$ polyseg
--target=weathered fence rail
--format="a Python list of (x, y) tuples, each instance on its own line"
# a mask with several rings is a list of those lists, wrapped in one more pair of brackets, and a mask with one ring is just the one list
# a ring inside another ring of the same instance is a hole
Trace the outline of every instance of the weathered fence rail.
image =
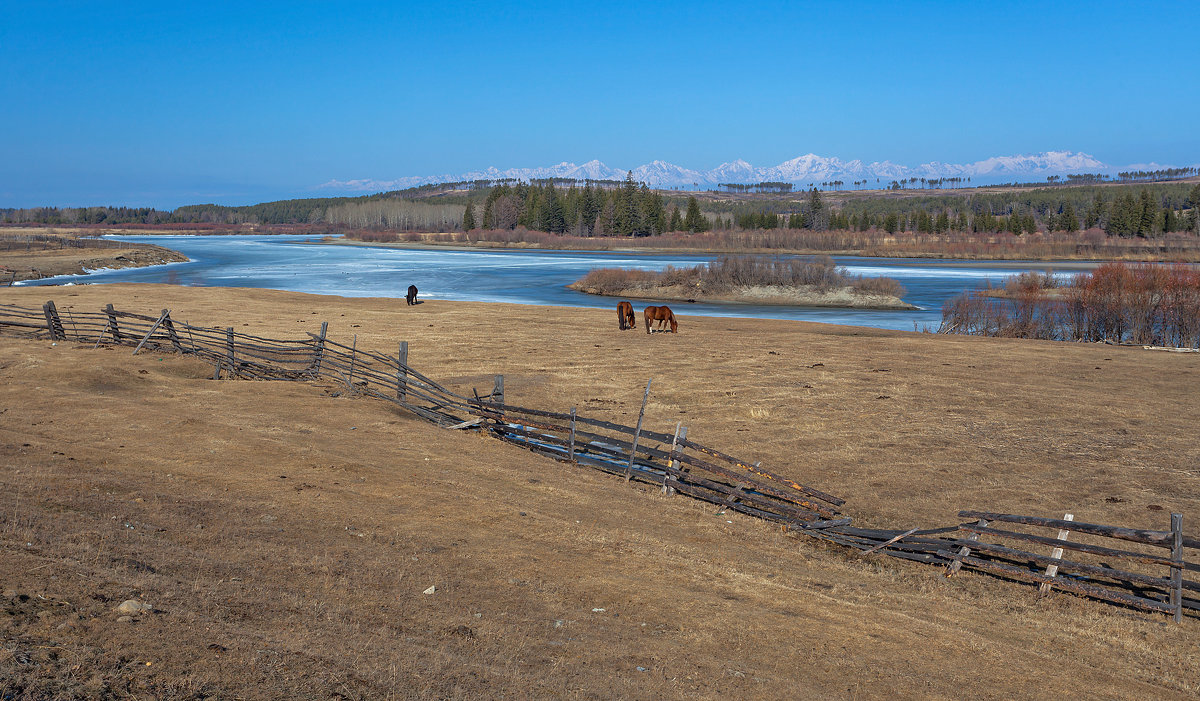
[[(356, 336), (348, 346), (329, 337), (327, 324), (306, 339), (265, 338), (226, 328), (196, 326), (172, 319), (168, 309), (155, 316), (116, 310), (111, 304), (95, 312), (56, 308), (50, 301), (39, 310), (0, 303), (0, 331), (46, 339), (130, 346), (190, 354), (214, 366), (213, 378), (282, 381), (333, 380), (351, 393), (387, 401), (437, 425), (453, 429), (475, 429), (557, 460), (588, 467), (660, 488), (664, 494), (680, 493), (730, 510), (771, 521), (820, 540), (862, 551), (865, 557), (876, 554), (947, 567), (948, 576), (964, 567), (1137, 608), (1171, 614), (1179, 621), (1185, 610), (1200, 612), (1200, 583), (1183, 577), (1183, 572), (1200, 572), (1200, 565), (1183, 560), (1184, 548), (1200, 549), (1200, 539), (1185, 536), (1177, 513), (1169, 531), (1122, 528), (1058, 519), (967, 511), (958, 515), (978, 521), (948, 527), (902, 530), (857, 528), (840, 510), (845, 500), (687, 438), (686, 426), (677, 426), (673, 434), (658, 432), (639, 425), (631, 427), (579, 414), (521, 407), (505, 401), (502, 375), (488, 395), (460, 395), (410, 366), (408, 342), (400, 342), (396, 356), (358, 347)], [(1079, 541), (1079, 536), (1125, 540), (1153, 550), (1144, 552)], [(1057, 538), (994, 527), (995, 522), (1060, 529)], [(984, 537), (1055, 548), (1048, 556), (986, 541)], [(1143, 571), (1127, 571), (1110, 566), (1113, 558), (1143, 566)], [(1169, 568), (1169, 575), (1145, 571), (1145, 567)], [(1071, 560), (1061, 557), (1064, 550), (1072, 551)]]
[[(1171, 530), (1160, 531), (1078, 522), (1068, 518), (1058, 519), (974, 511), (959, 511), (959, 517), (977, 519), (974, 523), (960, 524), (959, 530), (968, 535), (955, 541), (958, 551), (944, 550), (938, 554), (951, 560), (946, 576), (965, 566), (1008, 577), (1037, 583), (1045, 589), (1057, 588), (1138, 608), (1172, 614), (1180, 622), (1185, 609), (1200, 610), (1200, 586), (1200, 582), (1184, 579), (1184, 572), (1200, 572), (1200, 564), (1185, 561), (1185, 549), (1200, 549), (1200, 541), (1183, 535), (1181, 514), (1171, 514)], [(1159, 549), (1137, 551), (1071, 540), (1071, 536), (1114, 539)], [(985, 538), (1043, 545), (1055, 548), (1048, 554), (1031, 552), (983, 540)], [(996, 523), (1058, 529), (1057, 538), (994, 527)], [(1068, 560), (1063, 558), (1066, 550), (1073, 551)]]

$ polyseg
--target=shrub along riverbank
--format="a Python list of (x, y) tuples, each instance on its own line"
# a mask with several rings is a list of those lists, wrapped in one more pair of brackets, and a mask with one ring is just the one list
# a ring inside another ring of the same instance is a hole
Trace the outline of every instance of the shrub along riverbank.
[(602, 268), (593, 270), (569, 287), (589, 294), (637, 298), (713, 302), (740, 302), (810, 306), (898, 309), (915, 308), (900, 299), (907, 292), (900, 283), (890, 278), (869, 278), (850, 275), (827, 257), (781, 259), (763, 256), (725, 256), (704, 265), (682, 268), (670, 266), (660, 272), (630, 269)]
[(1066, 341), (1106, 342), (1190, 348), (1200, 347), (1200, 271), (1193, 266), (1107, 263), (1088, 273), (1079, 274), (1065, 284), (1059, 284), (1052, 276), (1026, 275), (1008, 285), (1002, 299), (987, 291), (963, 293), (946, 303), (939, 332)]

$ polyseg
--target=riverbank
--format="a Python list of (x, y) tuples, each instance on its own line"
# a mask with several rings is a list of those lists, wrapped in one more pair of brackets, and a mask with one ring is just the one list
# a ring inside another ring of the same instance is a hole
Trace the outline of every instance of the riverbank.
[[(330, 243), (401, 248), (432, 247), (511, 250), (559, 250), (577, 252), (663, 253), (709, 255), (820, 255), (961, 261), (1033, 261), (1061, 264), (1113, 261), (1148, 262), (1200, 262), (1200, 238), (1184, 234), (1174, 234), (1161, 240), (1107, 237), (1098, 229), (1072, 235), (1039, 233), (1021, 236), (974, 234), (939, 235), (833, 231), (825, 232), (731, 231), (689, 235), (671, 234), (638, 238), (578, 237), (530, 231), (420, 233), (415, 232), (349, 231)], [(809, 240), (816, 245), (795, 245)]]
[(743, 286), (734, 288), (727, 293), (718, 295), (697, 293), (694, 288), (679, 286), (665, 286), (630, 288), (617, 292), (605, 292), (578, 281), (567, 286), (571, 289), (592, 295), (645, 300), (659, 300), (708, 303), (734, 303), (831, 308), (891, 310), (914, 310), (919, 308), (894, 296), (862, 293), (849, 286), (827, 289), (821, 289), (814, 286), (793, 287), (774, 285)]
[(142, 267), (177, 262), (186, 262), (190, 259), (181, 253), (158, 245), (114, 242), (82, 236), (77, 230), (64, 231), (39, 229), (0, 228), (0, 285), (65, 275), (79, 275), (98, 270)]
[[(1188, 698), (1200, 676), (1193, 617), (1178, 626), (1111, 606), (965, 572), (947, 581), (936, 568), (875, 556), (861, 557), (753, 519), (557, 462), (474, 434), (441, 429), (336, 384), (212, 381), (212, 366), (164, 353), (0, 337), (0, 514), (0, 559), (10, 647), (0, 655), (0, 679), (36, 695), (100, 696), (103, 689), (202, 690), (208, 695), (385, 697), (393, 688), (424, 697), (559, 696), (591, 688), (630, 698), (842, 696), (955, 696), (966, 678), (990, 678), (1002, 668), (1009, 696), (1070, 695), (1085, 676), (1093, 693), (1115, 698)], [(1048, 516), (1070, 509), (1080, 521), (1162, 529), (1170, 512), (1200, 513), (1194, 363), (1183, 355), (1120, 347), (945, 336), (800, 322), (679, 315), (679, 334), (622, 333), (610, 310), (433, 301), (410, 307), (395, 299), (340, 297), (251, 289), (119, 284), (6, 290), (6, 303), (35, 308), (52, 299), (62, 314), (106, 305), (155, 317), (165, 308), (191, 323), (276, 338), (305, 338), (328, 320), (330, 339), (390, 355), (404, 339), (413, 367), (468, 397), (504, 373), (506, 399), (521, 406), (562, 410), (626, 424), (636, 422), (647, 378), (653, 379), (644, 426), (669, 434), (682, 421), (690, 437), (841, 497), (858, 526), (903, 528), (955, 524), (963, 507)], [(152, 611), (118, 623), (115, 607), (130, 597), (152, 603)], [(1048, 655), (1062, 649), (1056, 675), (1041, 675)], [(804, 621), (804, 645), (795, 644), (796, 621)]]

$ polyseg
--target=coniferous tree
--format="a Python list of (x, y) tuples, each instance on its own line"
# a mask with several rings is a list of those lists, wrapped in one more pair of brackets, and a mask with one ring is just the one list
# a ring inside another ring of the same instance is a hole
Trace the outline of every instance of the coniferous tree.
[(1158, 205), (1148, 190), (1143, 189), (1139, 195), (1138, 208), (1138, 213), (1137, 234), (1142, 237), (1149, 237), (1153, 235), (1158, 215)]
[(463, 231), (468, 232), (476, 228), (476, 223), (472, 204), (468, 201), (464, 213), (462, 225)]
[(1191, 210), (1190, 221), (1191, 225), (1190, 227), (1196, 234), (1200, 235), (1200, 184), (1197, 184), (1189, 193), (1185, 203)]
[(552, 183), (546, 189), (541, 202), (541, 230), (552, 233), (561, 234), (565, 232), (567, 224), (562, 204)]
[(683, 221), (683, 229), (691, 233), (704, 232), (707, 228), (707, 222), (702, 215), (699, 208), (698, 202), (694, 196), (690, 196), (688, 200), (686, 214)]
[(669, 219), (668, 230), (674, 232), (683, 230), (683, 220), (678, 207), (673, 205)]
[(1070, 201), (1065, 203), (1062, 214), (1060, 218), (1060, 228), (1069, 233), (1073, 233), (1079, 230), (1079, 222), (1075, 212), (1074, 207)]

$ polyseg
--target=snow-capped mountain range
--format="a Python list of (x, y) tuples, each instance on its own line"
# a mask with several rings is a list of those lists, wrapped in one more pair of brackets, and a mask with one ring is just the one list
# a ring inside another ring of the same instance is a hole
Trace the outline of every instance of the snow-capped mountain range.
[(971, 178), (972, 185), (1016, 180), (1043, 179), (1047, 176), (1080, 173), (1114, 173), (1124, 170), (1151, 170), (1169, 167), (1154, 163), (1125, 166), (1107, 165), (1086, 152), (1048, 151), (1029, 155), (1000, 156), (965, 164), (931, 162), (912, 167), (886, 161), (866, 162), (859, 160), (843, 161), (836, 157), (824, 157), (812, 153), (785, 161), (773, 167), (760, 168), (740, 159), (706, 171), (693, 170), (659, 160), (630, 169), (611, 168), (597, 159), (578, 165), (568, 162), (546, 167), (499, 169), (495, 168), (452, 175), (412, 176), (388, 180), (365, 179), (328, 181), (317, 188), (352, 192), (379, 192), (435, 183), (512, 178), (525, 181), (552, 177), (582, 180), (621, 180), (631, 171), (634, 180), (658, 188), (711, 189), (722, 183), (786, 182), (799, 186), (841, 180), (848, 186), (855, 181), (867, 180), (870, 186), (885, 186), (892, 181), (913, 178), (937, 179), (951, 177)]

